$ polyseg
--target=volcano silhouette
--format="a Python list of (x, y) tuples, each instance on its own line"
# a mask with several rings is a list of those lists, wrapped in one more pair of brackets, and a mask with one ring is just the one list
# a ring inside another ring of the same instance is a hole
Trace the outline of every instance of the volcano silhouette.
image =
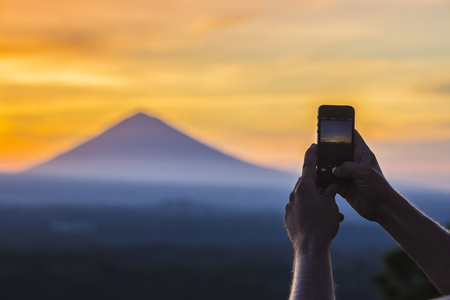
[(253, 165), (224, 154), (198, 141), (175, 129), (158, 119), (143, 113), (139, 113), (128, 118), (88, 141), (48, 161), (31, 168), (25, 174), (91, 179), (135, 180), (153, 182), (174, 182), (227, 184), (231, 183), (246, 184), (250, 183), (263, 184), (280, 182), (292, 177), (285, 173)]

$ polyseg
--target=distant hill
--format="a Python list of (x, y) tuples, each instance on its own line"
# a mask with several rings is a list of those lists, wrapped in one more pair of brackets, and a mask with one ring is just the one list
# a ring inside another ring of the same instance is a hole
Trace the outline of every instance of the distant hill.
[(88, 178), (157, 182), (183, 182), (225, 184), (274, 184), (293, 180), (293, 175), (253, 165), (224, 154), (198, 141), (175, 129), (158, 119), (143, 113), (139, 113), (128, 118), (88, 141), (48, 161), (26, 170), (24, 174), (79, 178)]

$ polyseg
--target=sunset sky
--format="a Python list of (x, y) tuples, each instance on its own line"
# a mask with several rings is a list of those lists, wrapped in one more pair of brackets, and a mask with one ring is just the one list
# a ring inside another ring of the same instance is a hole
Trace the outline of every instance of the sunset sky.
[(137, 111), (144, 111), (224, 152), (253, 163), (299, 173), (304, 151), (315, 139), (317, 107), (321, 104), (350, 104), (356, 108), (356, 127), (376, 154), (387, 177), (399, 183), (421, 184), (450, 190), (450, 2), (446, 0), (341, 0), (220, 1), (216, 0), (83, 0), (71, 1), (49, 0), (2, 0), (0, 7), (0, 172), (18, 172), (71, 148)]

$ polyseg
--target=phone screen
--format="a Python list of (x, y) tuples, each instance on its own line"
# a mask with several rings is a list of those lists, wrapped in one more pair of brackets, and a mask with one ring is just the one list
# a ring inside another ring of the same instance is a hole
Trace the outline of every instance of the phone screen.
[(329, 143), (342, 143), (351, 144), (352, 142), (353, 126), (353, 122), (348, 120), (322, 120), (321, 123), (320, 142)]
[(319, 185), (326, 186), (334, 182), (345, 184), (349, 180), (338, 180), (332, 173), (333, 168), (340, 166), (346, 161), (353, 161), (354, 149), (353, 137), (354, 121), (354, 109), (349, 106), (342, 106), (324, 105), (319, 108), (318, 123), (318, 166), (317, 166)]

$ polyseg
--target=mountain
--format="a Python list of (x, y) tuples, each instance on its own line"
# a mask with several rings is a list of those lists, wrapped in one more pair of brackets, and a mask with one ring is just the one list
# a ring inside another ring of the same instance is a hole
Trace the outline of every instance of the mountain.
[(158, 119), (143, 113), (139, 113), (128, 118), (88, 141), (48, 161), (33, 167), (24, 173), (31, 175), (40, 175), (64, 177), (146, 181), (151, 182), (176, 182), (226, 184), (234, 183), (239, 184), (262, 184), (280, 183), (286, 180), (291, 184), (293, 176), (285, 173), (253, 165), (224, 154), (198, 141), (175, 129)]

